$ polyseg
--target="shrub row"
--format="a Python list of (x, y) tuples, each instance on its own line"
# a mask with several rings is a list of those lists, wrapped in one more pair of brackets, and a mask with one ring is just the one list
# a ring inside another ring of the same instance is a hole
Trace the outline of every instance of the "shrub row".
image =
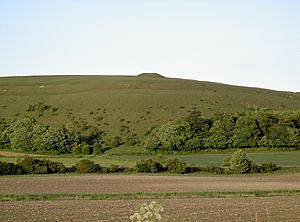
[[(187, 167), (185, 162), (176, 158), (169, 158), (163, 164), (152, 159), (150, 159), (139, 161), (133, 169), (129, 168), (123, 168), (117, 165), (112, 165), (109, 167), (103, 167), (93, 161), (86, 159), (80, 161), (70, 169), (71, 172), (84, 173), (105, 173), (128, 172), (132, 171), (140, 173), (153, 173), (166, 172), (178, 174), (197, 172), (203, 172), (220, 174), (243, 173), (268, 173), (277, 170), (276, 164), (269, 162), (265, 163), (260, 166), (258, 166), (248, 160), (243, 151), (236, 151), (229, 160), (229, 166), (222, 167), (218, 167), (210, 164), (205, 167)], [(65, 173), (67, 168), (61, 163), (48, 160), (41, 160), (27, 157), (15, 164), (0, 161), (0, 175), (10, 175), (33, 174), (42, 174)]]
[(144, 173), (157, 173), (165, 171), (172, 173), (183, 174), (188, 172), (188, 168), (185, 162), (182, 161), (176, 158), (169, 158), (171, 159), (167, 159), (164, 165), (164, 166), (160, 163), (152, 159), (143, 160), (138, 162), (135, 167), (135, 171), (137, 172)]
[(181, 174), (195, 172), (203, 172), (219, 174), (230, 174), (235, 173), (233, 174), (256, 173), (269, 173), (274, 171), (278, 169), (275, 163), (267, 162), (259, 166), (253, 163), (247, 158), (246, 154), (241, 150), (237, 150), (239, 151), (234, 152), (231, 157), (224, 160), (224, 167), (220, 167), (210, 164), (205, 167), (187, 167), (186, 163), (181, 160), (174, 158), (167, 159), (165, 163), (162, 164), (152, 159), (143, 160), (138, 162), (135, 167), (135, 172), (146, 173), (156, 173), (166, 171), (172, 173)]
[(64, 173), (66, 169), (64, 165), (63, 164), (59, 162), (55, 162), (48, 160), (42, 160), (36, 159), (29, 157), (25, 157), (24, 159), (16, 163), (17, 164), (5, 162), (0, 161), (0, 175), (12, 175), (33, 174), (47, 174), (60, 173)]

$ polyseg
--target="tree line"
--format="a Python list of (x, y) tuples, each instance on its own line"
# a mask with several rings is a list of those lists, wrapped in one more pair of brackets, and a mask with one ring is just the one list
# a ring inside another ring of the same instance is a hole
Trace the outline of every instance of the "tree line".
[(46, 152), (55, 154), (70, 153), (80, 145), (80, 136), (74, 128), (67, 126), (59, 127), (55, 127), (44, 125), (38, 122), (35, 118), (31, 117), (26, 117), (21, 119), (17, 119), (9, 122), (2, 122), (0, 125), (0, 144), (1, 148), (7, 149), (11, 149), (17, 151), (31, 151)]
[[(186, 151), (188, 152), (200, 150), (211, 149), (250, 148), (288, 148), (299, 149), (300, 145), (300, 110), (296, 111), (275, 111), (268, 109), (262, 109), (254, 108), (242, 113), (219, 113), (209, 118), (202, 116), (200, 112), (195, 111), (190, 113), (187, 117), (175, 121), (171, 121), (153, 129), (147, 136), (143, 143), (145, 148), (152, 152), (169, 152), (169, 153)], [(94, 127), (88, 136), (82, 136), (75, 127), (69, 124), (60, 127), (48, 126), (41, 123), (32, 117), (26, 117), (10, 121), (0, 120), (0, 147), (3, 149), (9, 149), (19, 151), (36, 151), (41, 153), (62, 154), (66, 153), (81, 154), (101, 154), (108, 148), (104, 146), (103, 136), (103, 132), (100, 128)], [(117, 141), (119, 146), (120, 138), (116, 136)], [(106, 145), (113, 147), (114, 143)]]
[(147, 150), (154, 151), (176, 152), (179, 151), (191, 151), (207, 149), (253, 148), (262, 148), (266, 147), (277, 148), (294, 148), (298, 149), (300, 146), (300, 111), (273, 111), (269, 109), (263, 109), (253, 108), (245, 112), (233, 114), (231, 113), (218, 113), (213, 117), (209, 118), (202, 116), (200, 112), (194, 111), (188, 117), (178, 120), (169, 122), (153, 130), (145, 141), (144, 146)]

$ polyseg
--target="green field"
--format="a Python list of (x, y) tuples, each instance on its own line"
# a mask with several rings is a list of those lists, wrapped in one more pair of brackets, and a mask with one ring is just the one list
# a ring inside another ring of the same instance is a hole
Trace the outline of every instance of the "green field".
[[(75, 165), (79, 161), (83, 159), (89, 159), (103, 166), (109, 166), (112, 164), (114, 164), (126, 167), (131, 167), (135, 166), (136, 162), (142, 160), (146, 159), (151, 158), (155, 159), (161, 162), (165, 161), (168, 157), (175, 157), (180, 159), (186, 162), (190, 166), (205, 166), (211, 164), (218, 166), (222, 165), (224, 158), (230, 155), (230, 153), (197, 153), (193, 154), (171, 154), (173, 155), (165, 154), (167, 155), (159, 154), (150, 155), (144, 154), (113, 154), (106, 154), (97, 156), (89, 155), (71, 156), (73, 155), (58, 155), (54, 156), (48, 155), (41, 155), (34, 158), (47, 159), (54, 161), (61, 162), (65, 165), (69, 167)], [(247, 153), (248, 158), (257, 164), (261, 164), (267, 162), (271, 162), (275, 163), (279, 166), (284, 167), (300, 167), (300, 154), (299, 150), (294, 152), (265, 152)], [(23, 158), (19, 156), (0, 156), (0, 161), (15, 162), (19, 159)]]
[[(122, 134), (122, 128), (141, 137), (152, 127), (162, 124), (175, 119), (184, 117), (194, 110), (201, 111), (204, 116), (211, 116), (218, 112), (242, 112), (250, 106), (266, 107), (276, 110), (294, 110), (300, 108), (300, 93), (282, 92), (257, 88), (241, 87), (209, 82), (168, 78), (149, 74), (134, 77), (122, 76), (63, 76), (41, 77), (13, 77), (0, 79), (0, 118), (13, 119), (26, 116), (32, 116), (46, 124), (55, 125), (62, 125), (68, 123), (73, 123), (79, 125), (78, 129), (84, 134), (92, 125), (106, 131), (106, 138)], [(42, 113), (25, 111), (31, 105), (36, 105), (38, 101), (51, 106), (51, 110)]]

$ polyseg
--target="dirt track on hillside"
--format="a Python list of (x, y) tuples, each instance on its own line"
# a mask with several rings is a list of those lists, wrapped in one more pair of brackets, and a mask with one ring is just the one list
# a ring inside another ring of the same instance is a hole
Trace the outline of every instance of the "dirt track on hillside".
[(198, 176), (165, 176), (121, 175), (97, 175), (75, 176), (10, 176), (0, 177), (0, 193), (22, 194), (31, 193), (88, 193), (111, 192), (188, 192), (231, 191), (250, 191), (273, 190), (300, 190), (300, 174), (289, 174), (285, 175), (259, 176)]
[(0, 151), (0, 156), (10, 157), (14, 157), (16, 156), (20, 157), (29, 156), (33, 157), (42, 156), (38, 154), (33, 154), (18, 152), (2, 151)]

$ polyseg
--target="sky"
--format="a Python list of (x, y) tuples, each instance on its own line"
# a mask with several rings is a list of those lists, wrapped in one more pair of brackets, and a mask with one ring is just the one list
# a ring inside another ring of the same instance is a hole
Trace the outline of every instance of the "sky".
[(289, 91), (300, 91), (300, 0), (134, 0), (0, 0), (0, 76), (58, 74), (134, 75), (145, 72), (155, 72), (170, 77), (210, 81), (238, 85)]

